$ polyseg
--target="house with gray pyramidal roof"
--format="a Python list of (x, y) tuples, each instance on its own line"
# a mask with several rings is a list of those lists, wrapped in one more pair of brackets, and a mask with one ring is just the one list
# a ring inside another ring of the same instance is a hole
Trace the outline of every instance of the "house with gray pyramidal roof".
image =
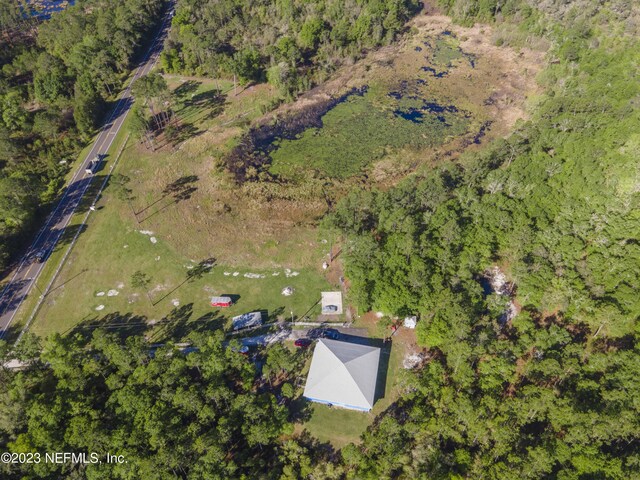
[(311, 365), (304, 391), (304, 397), (314, 402), (322, 403), (349, 409), (368, 411), (372, 408), (374, 403), (380, 355), (380, 348), (327, 339), (319, 339), (315, 347)]

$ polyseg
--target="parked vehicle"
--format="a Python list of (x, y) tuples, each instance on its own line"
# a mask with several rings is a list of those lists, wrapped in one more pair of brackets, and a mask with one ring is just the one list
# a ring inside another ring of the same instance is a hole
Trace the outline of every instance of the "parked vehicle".
[(312, 343), (312, 340), (308, 338), (300, 338), (295, 340), (294, 345), (297, 347), (301, 348), (305, 348), (309, 347)]
[(211, 306), (216, 307), (224, 308), (229, 307), (233, 304), (232, 298), (227, 296), (219, 296), (215, 297), (211, 297)]
[(47, 250), (45, 249), (41, 249), (37, 251), (34, 256), (35, 260), (39, 263), (43, 263), (46, 260), (47, 256)]
[(250, 349), (250, 347), (246, 345), (242, 345), (239, 347), (231, 347), (231, 350), (237, 353), (244, 354), (242, 355), (246, 355), (249, 353)]
[(327, 305), (322, 308), (322, 312), (325, 313), (334, 313), (338, 312), (338, 306), (334, 305)]
[(322, 338), (326, 338), (334, 340), (336, 340), (340, 338), (340, 332), (335, 329), (330, 328), (323, 330), (321, 334)]

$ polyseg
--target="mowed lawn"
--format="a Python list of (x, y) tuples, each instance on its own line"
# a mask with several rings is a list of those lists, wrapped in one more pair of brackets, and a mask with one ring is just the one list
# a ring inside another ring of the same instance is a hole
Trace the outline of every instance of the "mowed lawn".
[[(188, 84), (176, 101), (175, 108), (181, 122), (190, 124), (190, 136), (172, 147), (158, 139), (159, 149), (152, 153), (133, 138), (129, 140), (113, 176), (99, 201), (76, 245), (32, 324), (32, 329), (36, 334), (67, 333), (76, 328), (93, 328), (97, 322), (126, 330), (128, 325), (153, 324), (180, 314), (183, 321), (199, 321), (199, 328), (210, 322), (210, 328), (218, 328), (231, 316), (254, 310), (263, 310), (271, 319), (317, 313), (311, 309), (320, 298), (320, 291), (332, 288), (325, 279), (321, 266), (328, 247), (312, 228), (265, 229), (258, 223), (247, 225), (242, 204), (231, 204), (232, 212), (218, 211), (217, 193), (231, 189), (212, 159), (212, 152), (222, 152), (239, 129), (233, 125), (236, 118), (250, 119), (260, 115), (259, 106), (269, 102), (272, 94), (268, 87), (259, 86), (239, 91), (237, 96), (229, 92), (229, 83), (170, 78), (172, 89)], [(233, 307), (218, 311), (209, 306), (210, 296), (231, 294), (238, 301)], [(141, 271), (149, 281), (146, 286), (132, 286), (132, 275)], [(217, 87), (227, 92), (222, 99), (212, 100)], [(284, 297), (280, 292), (286, 286), (293, 287), (294, 295)], [(110, 151), (112, 158), (122, 144), (123, 138)], [(198, 274), (193, 275), (199, 266), (211, 264)], [(225, 238), (216, 233), (224, 228)], [(80, 222), (77, 214), (72, 225)]]

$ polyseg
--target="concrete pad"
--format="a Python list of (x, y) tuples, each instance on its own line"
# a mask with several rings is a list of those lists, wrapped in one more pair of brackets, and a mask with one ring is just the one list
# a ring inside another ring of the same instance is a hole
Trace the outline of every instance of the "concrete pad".
[[(343, 313), (342, 292), (339, 291), (335, 292), (321, 292), (321, 299), (322, 315), (340, 315)], [(333, 305), (333, 306), (337, 307), (337, 311), (331, 311), (326, 308)]]

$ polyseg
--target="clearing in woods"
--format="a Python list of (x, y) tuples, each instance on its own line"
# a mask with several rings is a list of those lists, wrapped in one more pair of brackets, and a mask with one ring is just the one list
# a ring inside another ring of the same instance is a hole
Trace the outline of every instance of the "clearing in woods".
[[(495, 35), (489, 26), (466, 28), (452, 25), (447, 17), (422, 14), (410, 23), (411, 31), (395, 45), (369, 53), (363, 60), (339, 69), (330, 80), (301, 96), (297, 101), (275, 108), (277, 93), (267, 83), (234, 90), (231, 82), (167, 75), (179, 121), (170, 138), (160, 136), (155, 152), (130, 138), (116, 170), (93, 215), (32, 326), (36, 333), (68, 332), (107, 323), (123, 332), (144, 331), (155, 340), (181, 339), (188, 330), (218, 328), (228, 322), (230, 316), (260, 308), (272, 319), (317, 314), (316, 302), (322, 290), (337, 288), (333, 265), (325, 272), (321, 266), (331, 246), (340, 239), (326, 237), (316, 229), (318, 221), (349, 189), (375, 185), (384, 189), (410, 174), (457, 157), (462, 151), (507, 133), (519, 118), (526, 118), (526, 102), (537, 94), (534, 78), (542, 63), (542, 53), (525, 49), (517, 51), (494, 46)], [(274, 137), (265, 146), (263, 160), (251, 181), (237, 183), (224, 162), (249, 129), (272, 125), (275, 118), (287, 119), (330, 103), (315, 125), (304, 125), (294, 135)], [(214, 311), (207, 303), (212, 295), (237, 294), (237, 304), (229, 310)], [(294, 287), (294, 294), (287, 297), (280, 294), (285, 285)], [(357, 90), (340, 103), (334, 99)]]

